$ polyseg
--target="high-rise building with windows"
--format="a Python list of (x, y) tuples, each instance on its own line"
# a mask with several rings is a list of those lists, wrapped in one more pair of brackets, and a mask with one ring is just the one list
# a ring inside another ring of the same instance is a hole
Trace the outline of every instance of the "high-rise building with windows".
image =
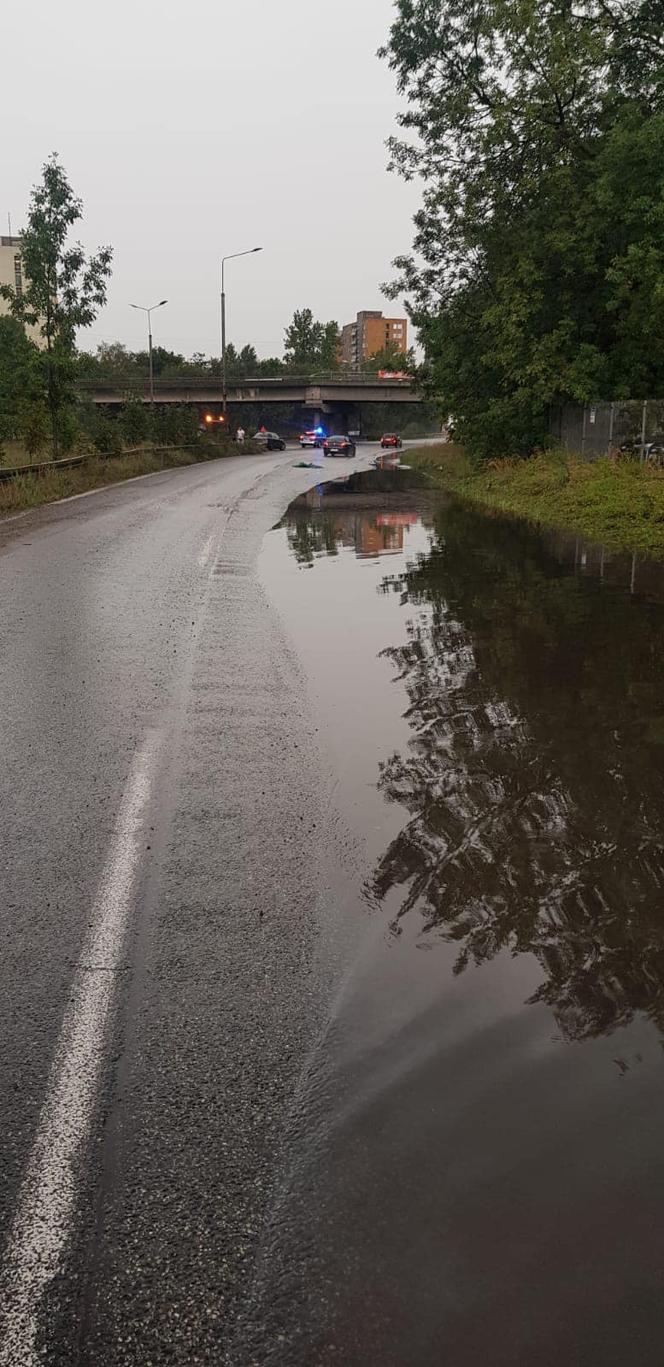
[(355, 321), (344, 326), (341, 333), (340, 358), (343, 364), (358, 370), (376, 354), (388, 347), (405, 354), (408, 347), (407, 319), (384, 318), (382, 312), (366, 310), (358, 313)]
[[(20, 236), (1, 235), (0, 240), (0, 284), (9, 285), (15, 290), (17, 295), (21, 296), (25, 288), (26, 280), (21, 249), (22, 245)], [(41, 334), (41, 329), (37, 326), (26, 326), (27, 335), (39, 346), (44, 345), (44, 340)], [(0, 296), (0, 316), (11, 312), (9, 302)]]

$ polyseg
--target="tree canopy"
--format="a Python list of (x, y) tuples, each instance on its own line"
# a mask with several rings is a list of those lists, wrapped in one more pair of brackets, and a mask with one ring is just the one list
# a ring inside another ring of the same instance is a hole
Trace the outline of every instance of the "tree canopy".
[(315, 320), (310, 308), (295, 311), (291, 322), (285, 331), (285, 344), (284, 357), (287, 368), (305, 374), (316, 371), (333, 371), (338, 364), (339, 327), (335, 320), (324, 323)]
[(405, 352), (393, 345), (389, 344), (377, 352), (363, 362), (363, 370), (376, 373), (381, 370), (408, 373), (414, 373), (417, 367), (415, 355), (412, 348)]
[(664, 391), (664, 92), (663, 0), (397, 0), (397, 15), (383, 53), (408, 104), (399, 121), (406, 136), (390, 140), (392, 166), (409, 179), (418, 175), (424, 182), (422, 205), (415, 218), (414, 253), (397, 258), (398, 277), (390, 291), (405, 291), (426, 355), (425, 378), (454, 414), (458, 433), (480, 454), (526, 451), (545, 436), (548, 405), (559, 400), (657, 396)]
[(71, 426), (66, 412), (73, 402), (74, 359), (76, 330), (91, 325), (105, 300), (112, 257), (111, 247), (104, 247), (88, 259), (80, 243), (68, 244), (71, 227), (82, 217), (82, 203), (74, 194), (57, 156), (53, 154), (42, 169), (42, 182), (33, 188), (26, 229), (22, 235), (21, 248), (25, 277), (20, 289), (9, 285), (0, 286), (0, 293), (8, 300), (14, 320), (37, 328), (43, 340), (46, 399), (50, 415), (53, 451), (56, 456)]
[(53, 154), (42, 168), (42, 182), (32, 190), (27, 225), (20, 244), (26, 280), (20, 290), (10, 285), (0, 286), (0, 292), (9, 302), (12, 315), (21, 322), (37, 327), (44, 341), (46, 360), (46, 390), (51, 419), (54, 454), (58, 449), (63, 411), (72, 401), (73, 360), (77, 329), (89, 326), (104, 303), (111, 269), (112, 249), (107, 246), (88, 258), (80, 243), (69, 244), (69, 231), (82, 216), (82, 201), (75, 196), (57, 156)]

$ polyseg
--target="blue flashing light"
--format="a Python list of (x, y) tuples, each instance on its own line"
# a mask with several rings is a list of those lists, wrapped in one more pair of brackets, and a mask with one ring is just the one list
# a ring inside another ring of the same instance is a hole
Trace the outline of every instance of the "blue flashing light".
[(315, 430), (316, 435), (323, 435), (324, 433), (324, 429), (322, 426), (318, 426)]

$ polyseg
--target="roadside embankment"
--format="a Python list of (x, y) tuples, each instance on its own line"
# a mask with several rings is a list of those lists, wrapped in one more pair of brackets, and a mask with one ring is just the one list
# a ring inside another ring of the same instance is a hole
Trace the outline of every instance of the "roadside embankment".
[(664, 556), (664, 471), (628, 459), (600, 460), (589, 463), (563, 452), (542, 453), (525, 460), (499, 460), (481, 464), (472, 462), (457, 445), (443, 444), (408, 450), (406, 463), (426, 474), (433, 484), (491, 508), (526, 519), (534, 523), (572, 531), (617, 550), (638, 550), (656, 556)]
[[(27, 509), (133, 478), (171, 468), (190, 465), (217, 458), (239, 454), (236, 450), (204, 442), (190, 447), (170, 447), (138, 449), (112, 458), (91, 454), (79, 464), (69, 467), (55, 467), (18, 475), (0, 484), (0, 516)], [(252, 453), (255, 447), (247, 443), (243, 449), (245, 453)]]

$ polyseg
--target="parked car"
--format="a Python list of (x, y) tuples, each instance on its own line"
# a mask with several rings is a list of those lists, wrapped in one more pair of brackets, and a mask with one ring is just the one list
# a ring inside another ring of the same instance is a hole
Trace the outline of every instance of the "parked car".
[(286, 445), (285, 440), (275, 433), (262, 430), (255, 434), (254, 439), (257, 443), (264, 445), (267, 450), (274, 451), (282, 451), (286, 449)]
[(309, 430), (301, 434), (300, 439), (300, 444), (302, 448), (318, 448), (323, 445), (324, 437), (323, 432), (318, 429)]
[(621, 454), (636, 457), (640, 456), (642, 449), (642, 443), (638, 437), (633, 436), (625, 439), (620, 445), (619, 449)]
[(384, 449), (390, 448), (399, 449), (403, 446), (402, 439), (396, 434), (384, 434), (381, 439), (381, 448)]
[(356, 446), (354, 441), (347, 435), (333, 435), (324, 439), (323, 444), (323, 451), (325, 456), (337, 456), (354, 457), (356, 454)]
[(639, 460), (661, 465), (664, 457), (664, 434), (657, 434), (644, 443), (637, 437), (628, 438), (622, 442), (619, 449), (622, 454)]

